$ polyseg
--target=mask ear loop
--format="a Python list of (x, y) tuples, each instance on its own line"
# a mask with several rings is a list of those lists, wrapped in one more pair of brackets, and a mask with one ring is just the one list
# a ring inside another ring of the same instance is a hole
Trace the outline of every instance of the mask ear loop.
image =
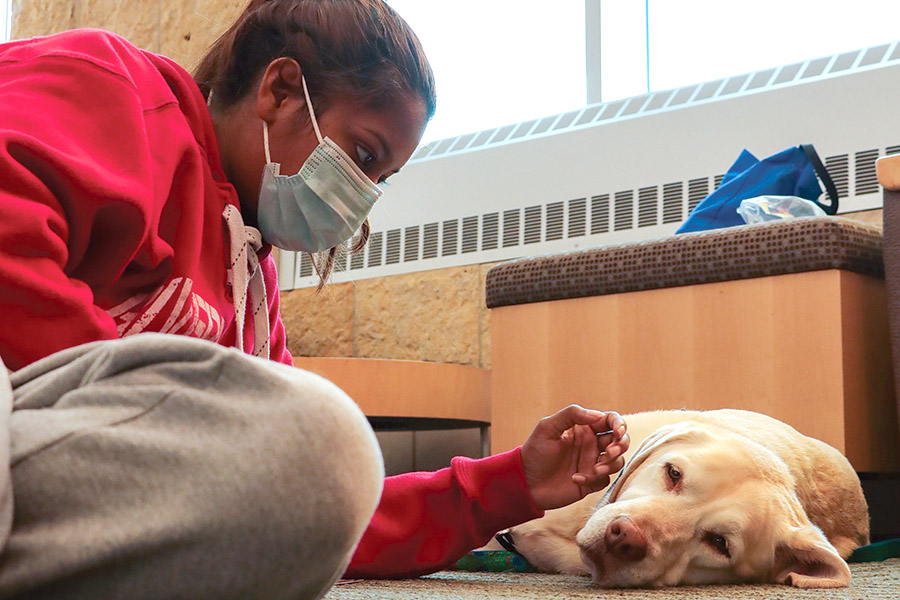
[(269, 144), (269, 137), (267, 123), (264, 119), (263, 121), (264, 127), (264, 147), (266, 162), (266, 164), (271, 164), (271, 160)]
[(304, 94), (312, 124), (319, 143), (323, 143), (323, 138), (320, 132), (311, 102), (310, 97), (304, 75), (301, 75), (301, 81)]
[[(308, 89), (304, 76), (301, 74), (301, 81), (304, 94), (312, 124), (319, 143), (322, 143), (323, 141), (312, 106)], [(272, 162), (271, 160), (269, 144), (269, 137), (267, 123), (264, 119), (263, 121), (264, 127), (264, 148), (267, 165)]]

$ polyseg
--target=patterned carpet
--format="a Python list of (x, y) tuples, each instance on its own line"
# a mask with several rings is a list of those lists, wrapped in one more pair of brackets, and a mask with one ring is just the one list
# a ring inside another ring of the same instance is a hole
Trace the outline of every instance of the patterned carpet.
[(401, 600), (458, 600), (473, 599), (510, 600), (587, 599), (644, 600), (683, 600), (695, 598), (757, 600), (900, 600), (900, 559), (890, 559), (882, 562), (852, 564), (853, 581), (850, 587), (833, 590), (802, 590), (785, 586), (760, 585), (691, 587), (670, 588), (659, 590), (606, 590), (592, 586), (587, 578), (573, 576), (518, 573), (488, 573), (445, 571), (417, 579), (401, 580), (369, 580), (340, 583), (325, 596), (326, 600), (351, 600), (374, 599)]

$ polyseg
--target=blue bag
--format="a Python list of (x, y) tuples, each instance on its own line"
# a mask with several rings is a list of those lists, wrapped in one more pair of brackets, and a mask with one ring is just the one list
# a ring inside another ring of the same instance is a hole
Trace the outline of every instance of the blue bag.
[[(682, 233), (727, 227), (746, 224), (737, 211), (742, 200), (766, 195), (783, 196), (795, 196), (812, 201), (830, 215), (836, 214), (838, 207), (838, 195), (835, 185), (811, 144), (805, 144), (785, 150), (760, 161), (745, 149), (723, 177), (720, 186), (698, 204), (675, 233)], [(822, 193), (820, 179), (830, 199), (830, 204), (824, 204), (819, 200)]]

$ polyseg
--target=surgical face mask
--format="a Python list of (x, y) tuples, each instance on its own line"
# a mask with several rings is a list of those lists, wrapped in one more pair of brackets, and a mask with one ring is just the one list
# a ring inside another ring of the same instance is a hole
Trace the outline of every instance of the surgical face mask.
[(360, 227), (382, 192), (341, 148), (331, 140), (321, 136), (305, 82), (302, 77), (303, 89), (312, 124), (319, 143), (297, 174), (289, 176), (281, 175), (279, 163), (273, 163), (270, 156), (267, 125), (264, 120), (264, 143), (266, 159), (259, 199), (257, 217), (259, 229), (265, 241), (277, 247), (291, 251), (319, 252), (339, 245), (352, 237)]

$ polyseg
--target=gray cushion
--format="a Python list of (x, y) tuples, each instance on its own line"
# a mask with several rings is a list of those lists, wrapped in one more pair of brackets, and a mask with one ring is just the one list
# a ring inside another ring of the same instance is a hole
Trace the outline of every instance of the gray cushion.
[(676, 235), (654, 240), (603, 246), (596, 248), (519, 259), (491, 267), (486, 276), (486, 301), (489, 308), (510, 305), (671, 287), (828, 269), (841, 269), (883, 279), (882, 234), (879, 228), (848, 219), (835, 217), (795, 218), (796, 219)]

